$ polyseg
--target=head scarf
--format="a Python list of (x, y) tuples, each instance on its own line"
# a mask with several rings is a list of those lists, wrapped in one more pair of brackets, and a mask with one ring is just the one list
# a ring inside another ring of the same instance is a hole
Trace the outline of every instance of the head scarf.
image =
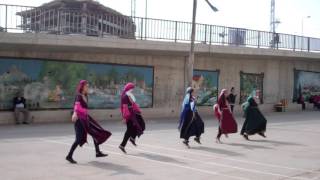
[(186, 90), (186, 94), (191, 92), (192, 90), (193, 92), (193, 88), (192, 87), (188, 87)]
[(225, 97), (226, 98), (224, 94), (227, 90), (228, 89), (222, 89), (218, 98), (218, 102), (219, 102), (221, 98)]
[(186, 89), (186, 94), (183, 101), (182, 106), (182, 111), (184, 107), (184, 106), (190, 102), (190, 96), (192, 99), (191, 94), (193, 92), (193, 88), (189, 87)]
[[(125, 95), (130, 94), (128, 95), (129, 97), (131, 93), (132, 95), (132, 93), (129, 92), (136, 87), (135, 86), (133, 83), (130, 82), (125, 85), (121, 94), (121, 111), (122, 109), (123, 103), (122, 99)], [(133, 95), (132, 96), (135, 97)], [(135, 102), (135, 99), (134, 100)]]
[(222, 89), (218, 98), (217, 104), (219, 105), (220, 110), (226, 106), (227, 106), (227, 101), (226, 103), (227, 98), (224, 93), (227, 91), (226, 89)]
[(77, 87), (77, 92), (78, 94), (82, 94), (82, 92), (84, 88), (85, 85), (89, 83), (88, 82), (87, 80), (80, 80), (80, 81)]
[(246, 99), (248, 100), (244, 103), (243, 103), (242, 107), (243, 105), (243, 110), (246, 112), (248, 109), (248, 107), (253, 106), (257, 106), (257, 104), (253, 96), (250, 96)]
[(135, 88), (135, 85), (132, 83), (130, 82), (126, 84), (123, 89), (121, 96), (127, 95), (126, 94), (127, 92)]
[(181, 128), (185, 120), (185, 106), (189, 104), (190, 104), (190, 99), (192, 99), (191, 95), (193, 91), (193, 88), (192, 87), (188, 87), (186, 90), (186, 94), (182, 103), (182, 106), (181, 111), (179, 124), (178, 129), (182, 129)]

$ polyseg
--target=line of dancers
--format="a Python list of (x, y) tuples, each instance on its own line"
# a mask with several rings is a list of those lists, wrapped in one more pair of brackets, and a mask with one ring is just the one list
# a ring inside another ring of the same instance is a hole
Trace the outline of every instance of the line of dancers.
[[(75, 99), (72, 117), (71, 119), (74, 123), (75, 133), (75, 139), (66, 158), (66, 160), (73, 164), (77, 163), (73, 158), (73, 153), (78, 146), (83, 146), (87, 141), (87, 134), (92, 135), (97, 158), (109, 156), (100, 150), (99, 145), (107, 141), (110, 137), (113, 134), (102, 127), (88, 114), (88, 97), (89, 83), (85, 80), (81, 80), (78, 85), (76, 91), (77, 93)], [(142, 116), (142, 112), (137, 103), (133, 91), (136, 86), (132, 83), (127, 83), (122, 90), (120, 108), (123, 120), (127, 127), (123, 140), (119, 146), (119, 149), (126, 154), (127, 152), (125, 148), (128, 141), (132, 142), (132, 145), (137, 146), (136, 142), (136, 138), (141, 136), (145, 129), (145, 122)], [(192, 87), (187, 88), (185, 96), (182, 103), (182, 107), (179, 124), (178, 128), (180, 132), (180, 138), (183, 139), (183, 144), (189, 148), (189, 140), (193, 135), (196, 143), (201, 144), (201, 136), (204, 132), (204, 123), (197, 110), (195, 92)], [(217, 132), (216, 142), (221, 144), (221, 136), (224, 134), (227, 138), (229, 133), (237, 133), (237, 124), (232, 112), (234, 104), (229, 104), (227, 99), (229, 98), (227, 89), (223, 89), (220, 94), (216, 103), (213, 107), (214, 113), (219, 122), (218, 133)], [(249, 136), (256, 134), (266, 138), (265, 134), (267, 121), (260, 111), (254, 97), (250, 96), (242, 106), (244, 113), (245, 120), (240, 133), (246, 140), (249, 140)], [(231, 99), (235, 99), (234, 95)]]

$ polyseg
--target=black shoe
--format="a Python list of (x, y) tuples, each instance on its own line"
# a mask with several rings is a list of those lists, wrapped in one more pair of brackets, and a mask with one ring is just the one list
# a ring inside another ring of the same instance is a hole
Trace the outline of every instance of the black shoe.
[(66, 160), (68, 161), (72, 164), (77, 164), (77, 162), (75, 160), (74, 161), (72, 157), (68, 157), (67, 155)]
[(127, 154), (127, 153), (124, 147), (120, 145), (119, 148), (123, 153)]
[(250, 139), (249, 140), (248, 135), (244, 134), (243, 133), (243, 137), (247, 140), (249, 141)]
[(261, 132), (257, 134), (259, 134), (259, 135), (265, 138), (266, 138), (266, 135), (262, 132)]
[(135, 146), (137, 146), (135, 142), (135, 139), (134, 138), (130, 138), (130, 142)]
[(199, 144), (201, 144), (200, 139), (200, 137), (196, 137), (195, 139), (194, 137), (194, 141), (195, 141)]
[(185, 144), (187, 148), (190, 148), (189, 143), (189, 141), (188, 140), (184, 140), (183, 143), (184, 144)]
[(23, 124), (30, 124), (27, 122), (23, 122)]
[(109, 155), (107, 154), (105, 154), (100, 151), (101, 152), (96, 153), (96, 157), (105, 157)]

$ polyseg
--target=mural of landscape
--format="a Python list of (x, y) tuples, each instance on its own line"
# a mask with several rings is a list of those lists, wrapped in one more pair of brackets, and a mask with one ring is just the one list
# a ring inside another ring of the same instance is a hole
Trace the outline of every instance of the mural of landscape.
[(294, 70), (294, 95), (293, 100), (296, 101), (297, 101), (300, 94), (302, 94), (304, 98), (305, 101), (309, 101), (309, 98), (312, 96), (316, 95), (320, 95), (320, 72), (315, 72), (298, 70)]
[(263, 102), (263, 81), (264, 75), (262, 74), (256, 74), (246, 73), (240, 72), (240, 104), (246, 102), (247, 98), (251, 95), (259, 98), (261, 105)]
[(132, 82), (136, 84), (134, 92), (138, 104), (142, 107), (152, 107), (153, 101), (153, 67), (106, 64), (92, 64), (88, 63), (64, 62), (41, 60), (11, 59), (4, 58), (0, 58), (0, 110), (8, 110), (12, 108), (12, 99), (18, 92), (22, 93), (27, 100), (28, 108), (33, 109), (65, 109), (72, 108), (75, 96), (75, 90), (79, 80), (84, 79), (89, 80), (89, 108), (119, 108), (121, 91), (124, 85), (128, 82)]
[(218, 94), (218, 86), (219, 72), (217, 71), (211, 71), (195, 70), (193, 74), (195, 74), (193, 76), (192, 87), (194, 88), (198, 98), (197, 100), (197, 104), (201, 106), (211, 106), (216, 103)]

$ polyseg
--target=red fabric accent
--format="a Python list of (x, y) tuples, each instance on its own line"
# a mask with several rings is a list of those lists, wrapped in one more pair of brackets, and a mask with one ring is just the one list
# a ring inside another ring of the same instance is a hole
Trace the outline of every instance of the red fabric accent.
[(127, 104), (123, 104), (121, 110), (122, 108), (122, 116), (126, 121), (126, 123), (131, 116), (131, 112), (130, 112)]
[(218, 104), (216, 104), (213, 106), (214, 112), (214, 114), (218, 121), (219, 119), (219, 122), (221, 118), (221, 114)]
[(139, 114), (141, 113), (140, 107), (135, 103), (133, 101), (132, 104), (133, 111)]
[(74, 108), (74, 112), (76, 112), (76, 113), (78, 117), (78, 118), (83, 119), (87, 119), (88, 111), (87, 109), (82, 107), (80, 102), (75, 102)]

